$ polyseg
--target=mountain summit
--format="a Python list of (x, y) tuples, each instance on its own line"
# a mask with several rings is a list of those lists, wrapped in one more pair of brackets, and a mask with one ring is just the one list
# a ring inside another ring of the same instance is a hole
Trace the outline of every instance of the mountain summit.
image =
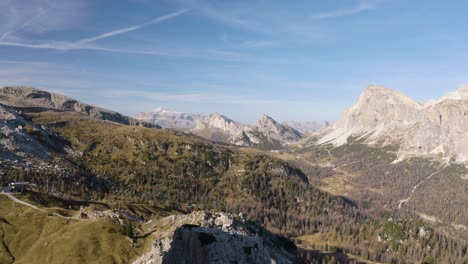
[(264, 116), (255, 124), (256, 129), (265, 135), (269, 138), (279, 141), (282, 144), (287, 144), (295, 142), (301, 139), (301, 133), (294, 129), (286, 125), (282, 125), (277, 122), (272, 118), (266, 115), (262, 115)]
[(332, 144), (336, 146), (345, 144), (349, 138), (357, 138), (368, 144), (377, 145), (399, 145), (399, 159), (411, 156), (441, 156), (447, 160), (454, 159), (465, 164), (468, 160), (468, 90), (466, 86), (435, 101), (429, 101), (425, 103), (419, 103), (405, 95), (384, 87), (371, 85), (365, 89), (354, 106), (344, 112), (340, 120), (330, 127), (323, 130), (319, 133), (318, 144)]
[[(284, 147), (301, 139), (302, 135), (299, 131), (285, 124), (281, 124), (269, 116), (265, 115), (253, 125), (248, 125), (237, 122), (226, 116), (216, 113), (212, 114), (194, 113), (182, 113), (165, 109), (159, 108), (147, 113), (141, 113), (135, 117), (136, 119), (159, 125), (165, 128), (175, 129), (180, 131), (192, 133), (215, 142), (221, 142), (233, 144), (238, 146), (253, 147), (264, 149), (279, 149)], [(300, 123), (294, 123), (300, 127)]]
[(207, 122), (200, 122), (192, 132), (198, 135), (214, 141), (225, 142), (240, 146), (256, 147), (264, 149), (276, 149), (281, 148), (289, 144), (297, 141), (301, 139), (301, 133), (291, 127), (280, 124), (272, 118), (264, 114), (261, 119), (253, 126), (241, 124), (219, 114), (212, 114)]

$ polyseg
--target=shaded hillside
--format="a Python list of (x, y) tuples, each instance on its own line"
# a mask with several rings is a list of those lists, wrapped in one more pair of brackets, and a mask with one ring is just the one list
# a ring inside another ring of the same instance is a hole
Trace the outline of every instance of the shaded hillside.
[[(178, 135), (171, 131), (116, 125), (70, 113), (42, 112), (28, 115), (34, 122), (51, 128), (59, 133), (79, 155), (69, 155), (68, 160), (94, 174), (100, 179), (109, 183), (108, 190), (100, 197), (109, 200), (130, 200), (138, 202), (163, 203), (173, 206), (186, 206), (192, 208), (210, 208), (238, 212), (248, 212), (251, 217), (265, 223), (270, 228), (286, 234), (296, 234), (306, 227), (312, 231), (321, 226), (333, 227), (334, 223), (330, 218), (330, 213), (339, 223), (343, 213), (352, 216), (352, 206), (343, 199), (326, 194), (311, 186), (301, 171), (280, 160), (267, 156), (245, 152), (232, 148), (207, 143), (198, 139)], [(83, 195), (96, 196), (96, 191), (85, 187)], [(51, 182), (59, 194), (61, 185)]]

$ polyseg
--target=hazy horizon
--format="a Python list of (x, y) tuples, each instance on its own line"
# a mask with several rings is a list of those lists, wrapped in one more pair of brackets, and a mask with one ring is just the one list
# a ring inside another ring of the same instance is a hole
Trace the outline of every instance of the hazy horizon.
[(468, 82), (468, 78), (463, 71), (468, 62), (464, 44), (466, 38), (463, 25), (453, 22), (464, 19), (464, 9), (468, 4), (459, 0), (456, 5), (448, 5), (438, 1), (426, 1), (422, 4), (400, 0), (302, 1), (291, 3), (280, 1), (205, 1), (199, 0), (155, 1), (135, 0), (114, 2), (104, 1), (40, 1), (29, 3), (6, 1), (0, 4), (4, 13), (0, 19), (0, 85), (26, 85), (60, 93), (93, 104), (131, 115), (161, 107), (184, 112), (220, 113), (240, 122), (253, 123), (265, 113), (280, 121), (336, 121), (344, 110), (352, 105), (368, 84), (378, 84), (401, 92), (419, 101), (438, 98)]

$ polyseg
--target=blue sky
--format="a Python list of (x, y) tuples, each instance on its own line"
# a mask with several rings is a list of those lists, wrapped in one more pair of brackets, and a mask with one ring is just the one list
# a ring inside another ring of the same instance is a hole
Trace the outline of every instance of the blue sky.
[(468, 56), (466, 22), (467, 1), (445, 1), (372, 0), (282, 1), (264, 0), (252, 1), (160, 0), (97, 1), (45, 0), (26, 1), (0, 0), (0, 85), (29, 85), (65, 94), (87, 102), (119, 111), (131, 115), (161, 107), (187, 112), (217, 112), (242, 122), (255, 122), (264, 112), (279, 120), (337, 120), (344, 109), (352, 105), (365, 87), (370, 83), (383, 85), (402, 92), (420, 101), (439, 97), (468, 82)]

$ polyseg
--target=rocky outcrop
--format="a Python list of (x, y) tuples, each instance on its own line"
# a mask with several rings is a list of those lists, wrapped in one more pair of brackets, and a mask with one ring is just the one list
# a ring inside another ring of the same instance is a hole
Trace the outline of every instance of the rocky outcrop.
[(323, 130), (318, 134), (318, 144), (332, 144), (336, 146), (345, 144), (350, 137), (362, 140), (364, 143), (376, 145), (387, 145), (391, 144), (400, 146), (398, 154), (400, 160), (410, 156), (426, 156), (441, 157), (448, 161), (453, 160), (463, 163), (468, 163), (468, 88), (464, 87), (438, 100), (419, 103), (402, 94), (383, 87), (371, 85), (367, 87), (354, 106), (345, 112), (340, 120), (330, 127)]
[(17, 108), (27, 108), (31, 111), (33, 107), (37, 111), (51, 109), (65, 111), (73, 111), (92, 117), (127, 125), (154, 127), (156, 126), (121, 114), (116, 112), (85, 104), (74, 99), (61, 95), (45, 91), (30, 87), (4, 87), (0, 89), (0, 103)]
[(14, 161), (19, 163), (23, 163), (29, 160), (28, 158), (38, 158), (44, 160), (52, 159), (50, 155), (51, 151), (56, 151), (60, 152), (71, 151), (64, 143), (56, 133), (44, 126), (38, 126), (24, 119), (17, 110), (9, 106), (0, 104), (0, 159)]
[(149, 252), (137, 259), (133, 264), (180, 263), (293, 263), (295, 256), (295, 247), (290, 241), (272, 234), (242, 217), (223, 213), (212, 213), (199, 211), (188, 215), (174, 215), (158, 220), (154, 225), (156, 238)]

